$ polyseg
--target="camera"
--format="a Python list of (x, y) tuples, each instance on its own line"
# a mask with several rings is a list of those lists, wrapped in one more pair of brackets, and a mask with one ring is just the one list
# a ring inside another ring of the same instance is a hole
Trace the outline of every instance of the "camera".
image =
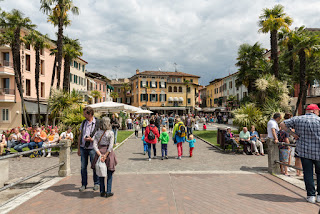
[[(90, 145), (91, 141), (85, 141), (85, 148), (88, 148)], [(85, 136), (85, 138), (88, 138), (88, 136)]]

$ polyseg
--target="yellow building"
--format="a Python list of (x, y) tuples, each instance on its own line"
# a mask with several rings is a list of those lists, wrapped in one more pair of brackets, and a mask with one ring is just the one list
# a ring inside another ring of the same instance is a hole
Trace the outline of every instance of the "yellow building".
[(220, 77), (220, 79), (216, 79), (210, 82), (210, 84), (206, 86), (206, 91), (207, 107), (211, 107), (209, 108), (216, 107), (220, 107), (219, 100), (221, 100), (223, 96), (223, 81)]
[(132, 105), (139, 107), (147, 108), (155, 112), (164, 113), (168, 114), (173, 113), (180, 114), (188, 112), (192, 112), (198, 106), (197, 99), (199, 95), (198, 90), (198, 81), (200, 77), (198, 76), (181, 72), (146, 71), (140, 73), (138, 69), (133, 77), (130, 78), (132, 85)]

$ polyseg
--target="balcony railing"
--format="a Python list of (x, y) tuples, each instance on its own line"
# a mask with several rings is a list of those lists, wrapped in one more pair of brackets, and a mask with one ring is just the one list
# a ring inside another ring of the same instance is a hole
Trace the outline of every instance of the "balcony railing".
[(0, 67), (13, 67), (13, 63), (9, 61), (4, 60), (0, 60)]
[(4, 88), (0, 88), (0, 95), (15, 95), (15, 90), (14, 89)]
[(320, 96), (320, 87), (316, 87), (314, 88), (310, 88), (308, 95), (309, 96)]

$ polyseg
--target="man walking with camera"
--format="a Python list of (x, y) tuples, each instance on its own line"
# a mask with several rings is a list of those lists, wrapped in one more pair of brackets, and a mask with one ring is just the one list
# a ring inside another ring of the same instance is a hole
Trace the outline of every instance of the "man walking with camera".
[[(83, 110), (83, 114), (86, 119), (81, 123), (80, 129), (80, 133), (78, 141), (78, 155), (81, 156), (81, 173), (82, 185), (78, 191), (83, 192), (87, 187), (88, 182), (87, 177), (87, 173), (88, 159), (90, 156), (90, 163), (92, 163), (94, 159), (96, 153), (94, 149), (93, 148), (93, 138), (95, 134), (99, 127), (99, 120), (94, 117), (94, 110), (90, 107), (85, 107)], [(93, 190), (95, 191), (99, 189), (99, 178), (96, 174), (95, 170), (93, 170), (93, 177), (94, 185)]]

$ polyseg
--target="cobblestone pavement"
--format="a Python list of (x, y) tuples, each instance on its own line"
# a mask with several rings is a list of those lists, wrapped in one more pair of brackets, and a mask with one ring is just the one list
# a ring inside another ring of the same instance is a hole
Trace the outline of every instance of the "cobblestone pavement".
[[(224, 153), (197, 139), (193, 158), (188, 157), (188, 143), (183, 144), (184, 154), (181, 161), (176, 159), (177, 149), (170, 140), (168, 145), (169, 160), (160, 160), (160, 144), (157, 144), (157, 158), (147, 162), (147, 155), (143, 155), (143, 146), (140, 138), (132, 137), (115, 152), (119, 162), (114, 177), (113, 190), (115, 196), (107, 199), (99, 197), (99, 193), (92, 191), (92, 179), (89, 179), (89, 189), (83, 193), (77, 192), (80, 185), (80, 159), (76, 154), (72, 155), (72, 175), (64, 179), (35, 197), (15, 209), (10, 213), (34, 213), (38, 212), (55, 213), (110, 213), (219, 213), (319, 213), (319, 204), (313, 205), (305, 202), (305, 191), (285, 182), (280, 179), (266, 173), (267, 165), (267, 156), (257, 156), (235, 155)], [(41, 158), (36, 161), (41, 167), (59, 162), (56, 158)], [(30, 164), (33, 159), (24, 159), (20, 161), (11, 161), (10, 166), (19, 165)], [(35, 166), (31, 164), (31, 168), (36, 168)], [(54, 169), (53, 174), (57, 173)]]

